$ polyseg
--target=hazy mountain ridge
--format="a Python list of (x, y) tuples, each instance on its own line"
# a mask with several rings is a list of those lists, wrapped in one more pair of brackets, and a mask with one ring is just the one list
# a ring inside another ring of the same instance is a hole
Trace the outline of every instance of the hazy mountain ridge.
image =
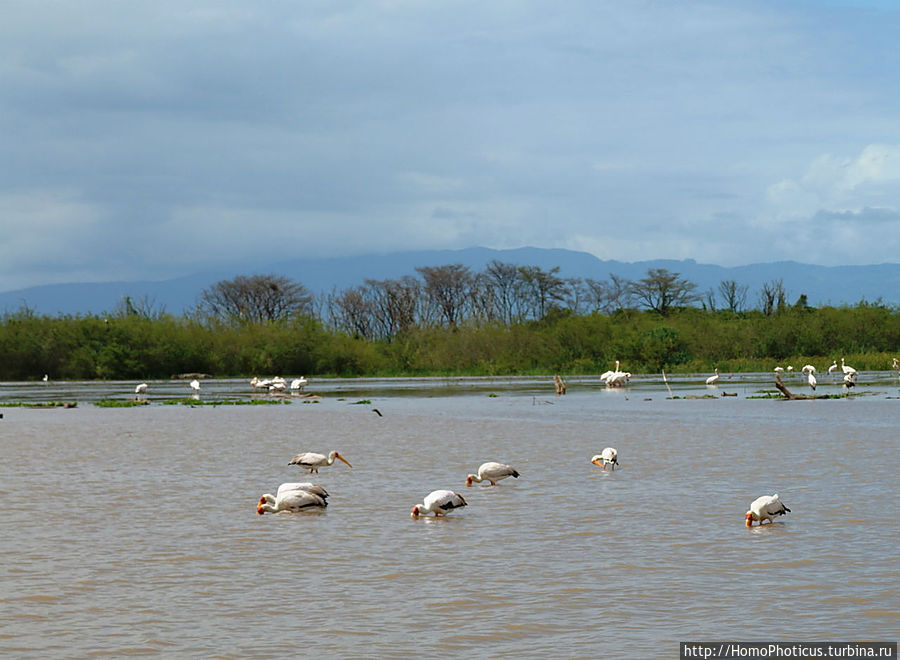
[(560, 267), (559, 276), (607, 280), (611, 274), (632, 280), (644, 277), (650, 268), (664, 268), (698, 284), (698, 291), (716, 290), (722, 280), (733, 280), (748, 287), (747, 305), (757, 305), (759, 291), (764, 283), (782, 279), (790, 303), (805, 293), (813, 306), (836, 305), (879, 300), (888, 305), (900, 304), (900, 263), (874, 265), (825, 267), (789, 261), (730, 267), (698, 263), (693, 260), (661, 260), (626, 262), (599, 259), (589, 253), (560, 249), (526, 248), (499, 250), (477, 247), (468, 249), (417, 251), (350, 257), (299, 259), (281, 262), (266, 268), (219, 269), (164, 281), (77, 283), (46, 285), (0, 293), (0, 311), (13, 312), (24, 304), (39, 314), (99, 314), (113, 310), (123, 298), (144, 299), (176, 315), (192, 307), (203, 290), (215, 282), (242, 274), (267, 273), (283, 275), (300, 282), (317, 295), (362, 284), (368, 279), (383, 280), (417, 275), (416, 267), (462, 264), (477, 272), (493, 260), (548, 269)]

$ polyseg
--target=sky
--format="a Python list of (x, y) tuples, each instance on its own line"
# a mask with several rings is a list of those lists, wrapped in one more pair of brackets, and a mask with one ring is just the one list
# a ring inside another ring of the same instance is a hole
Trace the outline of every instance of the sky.
[(576, 0), (415, 0), (264, 2), (136, 0), (129, 2), (3, 0), (0, 39), (0, 291), (51, 283), (167, 279), (239, 263), (263, 266), (294, 258), (344, 256), (428, 249), (545, 247), (578, 250), (621, 262), (684, 258), (725, 266), (789, 260), (822, 265), (900, 263), (900, 12), (892, 2)]

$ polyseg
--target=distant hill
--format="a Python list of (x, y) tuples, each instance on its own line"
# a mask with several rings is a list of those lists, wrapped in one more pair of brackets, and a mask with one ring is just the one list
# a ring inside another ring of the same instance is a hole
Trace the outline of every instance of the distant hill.
[(201, 292), (215, 282), (241, 275), (260, 273), (283, 275), (303, 284), (317, 295), (364, 283), (366, 279), (382, 280), (417, 274), (416, 267), (461, 264), (477, 271), (493, 260), (550, 269), (558, 266), (562, 277), (586, 277), (605, 281), (612, 274), (631, 280), (643, 278), (650, 268), (664, 268), (698, 284), (698, 291), (715, 290), (722, 280), (733, 280), (749, 288), (747, 305), (756, 306), (760, 288), (767, 282), (782, 280), (791, 304), (803, 293), (812, 306), (854, 304), (863, 299), (893, 305), (900, 304), (900, 264), (829, 267), (788, 262), (766, 263), (735, 267), (699, 264), (693, 260), (660, 260), (632, 262), (601, 260), (587, 253), (560, 249), (523, 248), (508, 250), (470, 248), (459, 250), (435, 250), (336, 258), (297, 259), (258, 269), (234, 268), (201, 273), (165, 281), (78, 283), (47, 285), (0, 293), (0, 310), (11, 312), (25, 304), (39, 314), (100, 314), (111, 311), (126, 295), (136, 300), (145, 299), (171, 313), (178, 314), (194, 306)]

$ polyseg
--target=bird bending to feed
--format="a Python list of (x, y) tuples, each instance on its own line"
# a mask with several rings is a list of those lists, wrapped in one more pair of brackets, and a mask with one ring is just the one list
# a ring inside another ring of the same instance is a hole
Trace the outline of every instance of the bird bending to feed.
[(817, 380), (813, 372), (809, 372), (807, 376), (809, 387), (810, 385), (811, 389), (815, 391), (816, 389), (817, 384)]
[(325, 498), (306, 490), (296, 489), (294, 490), (288, 490), (278, 495), (274, 498), (274, 502), (269, 502), (267, 497), (263, 496), (260, 500), (257, 506), (257, 515), (263, 515), (267, 512), (272, 513), (276, 513), (284, 511), (289, 512), (298, 512), (305, 509), (325, 508), (327, 505)]
[(424, 499), (422, 504), (418, 504), (413, 507), (411, 511), (411, 516), (415, 517), (429, 513), (434, 513), (435, 517), (445, 515), (456, 508), (467, 506), (467, 503), (462, 496), (450, 490), (435, 490), (428, 494)]
[(280, 484), (275, 495), (267, 493), (260, 497), (259, 504), (269, 503), (270, 504), (275, 504), (278, 497), (290, 492), (299, 490), (314, 494), (320, 497), (324, 500), (328, 498), (329, 494), (323, 486), (307, 482), (288, 482)]
[(510, 477), (518, 478), (520, 475), (512, 466), (496, 462), (485, 462), (479, 468), (477, 474), (468, 474), (466, 480), (466, 486), (470, 487), (473, 481), (479, 483), (483, 481), (489, 481), (491, 486), (495, 486), (497, 481)]
[(717, 368), (715, 368), (715, 374), (706, 379), (706, 384), (709, 385), (715, 385), (719, 379), (719, 373)]
[(858, 374), (854, 371), (845, 374), (843, 378), (843, 385), (848, 389), (856, 386)]
[(614, 470), (618, 464), (617, 457), (617, 449), (610, 447), (606, 447), (600, 454), (593, 456), (591, 461), (593, 464), (601, 466), (604, 471), (607, 465), (612, 465), (611, 470)]
[(302, 390), (308, 383), (308, 379), (305, 377), (301, 377), (293, 379), (290, 386), (292, 390)]
[(772, 522), (773, 517), (792, 511), (780, 501), (778, 493), (770, 496), (762, 496), (758, 498), (751, 503), (750, 508), (745, 515), (745, 523), (748, 527), (752, 526), (753, 521), (757, 521), (761, 524), (766, 520)]
[(198, 380), (194, 378), (189, 384), (189, 385), (194, 392), (199, 392), (200, 390), (200, 384)]
[(138, 384), (135, 388), (135, 394), (141, 394), (146, 393), (146, 392), (148, 388), (148, 384), (146, 383), (140, 383), (142, 384)]
[(331, 451), (327, 457), (321, 454), (309, 452), (301, 453), (293, 457), (288, 465), (298, 465), (309, 470), (311, 474), (312, 472), (318, 473), (318, 468), (322, 466), (332, 465), (337, 458), (345, 463), (350, 467), (353, 467), (345, 458), (336, 451)]

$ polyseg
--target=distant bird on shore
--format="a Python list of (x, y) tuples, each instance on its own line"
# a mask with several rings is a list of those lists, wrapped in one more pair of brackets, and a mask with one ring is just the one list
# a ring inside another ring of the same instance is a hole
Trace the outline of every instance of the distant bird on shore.
[(189, 383), (190, 388), (196, 393), (200, 393), (199, 392), (201, 388), (200, 383), (196, 378)]
[(140, 383), (142, 384), (138, 384), (135, 388), (135, 394), (142, 394), (146, 393), (148, 388), (148, 384), (146, 383)]
[(591, 462), (596, 465), (600, 466), (604, 471), (607, 465), (610, 465), (613, 471), (618, 464), (617, 457), (617, 449), (608, 446), (607, 448), (603, 449), (601, 453), (592, 457)]
[(770, 496), (762, 496), (756, 499), (751, 503), (750, 508), (745, 515), (745, 524), (749, 528), (755, 520), (761, 525), (766, 519), (771, 523), (774, 517), (792, 511), (780, 501), (778, 493)]
[(49, 380), (49, 375), (47, 374), (45, 374), (42, 379), (43, 382), (47, 383)]
[(411, 516), (416, 518), (420, 515), (424, 515), (428, 513), (432, 513), (436, 516), (445, 515), (454, 509), (467, 506), (467, 503), (462, 496), (450, 490), (435, 490), (428, 494), (424, 499), (422, 504), (418, 504), (413, 507), (411, 511)]
[(304, 377), (293, 379), (290, 386), (291, 390), (302, 390), (308, 383), (308, 378)]
[(495, 486), (497, 481), (510, 477), (518, 478), (520, 475), (512, 466), (496, 462), (485, 462), (479, 468), (477, 474), (468, 474), (466, 480), (466, 486), (470, 487), (473, 481), (479, 483), (483, 481), (489, 481), (491, 486)]
[(717, 368), (715, 368), (715, 374), (706, 379), (706, 385), (714, 385), (718, 382), (719, 378), (719, 373)]
[(339, 459), (352, 468), (352, 465), (337, 451), (331, 451), (327, 457), (322, 454), (307, 452), (298, 454), (291, 459), (288, 465), (297, 465), (303, 468), (308, 469), (310, 473), (318, 473), (318, 468), (324, 466), (329, 466), (333, 464), (335, 459)]

